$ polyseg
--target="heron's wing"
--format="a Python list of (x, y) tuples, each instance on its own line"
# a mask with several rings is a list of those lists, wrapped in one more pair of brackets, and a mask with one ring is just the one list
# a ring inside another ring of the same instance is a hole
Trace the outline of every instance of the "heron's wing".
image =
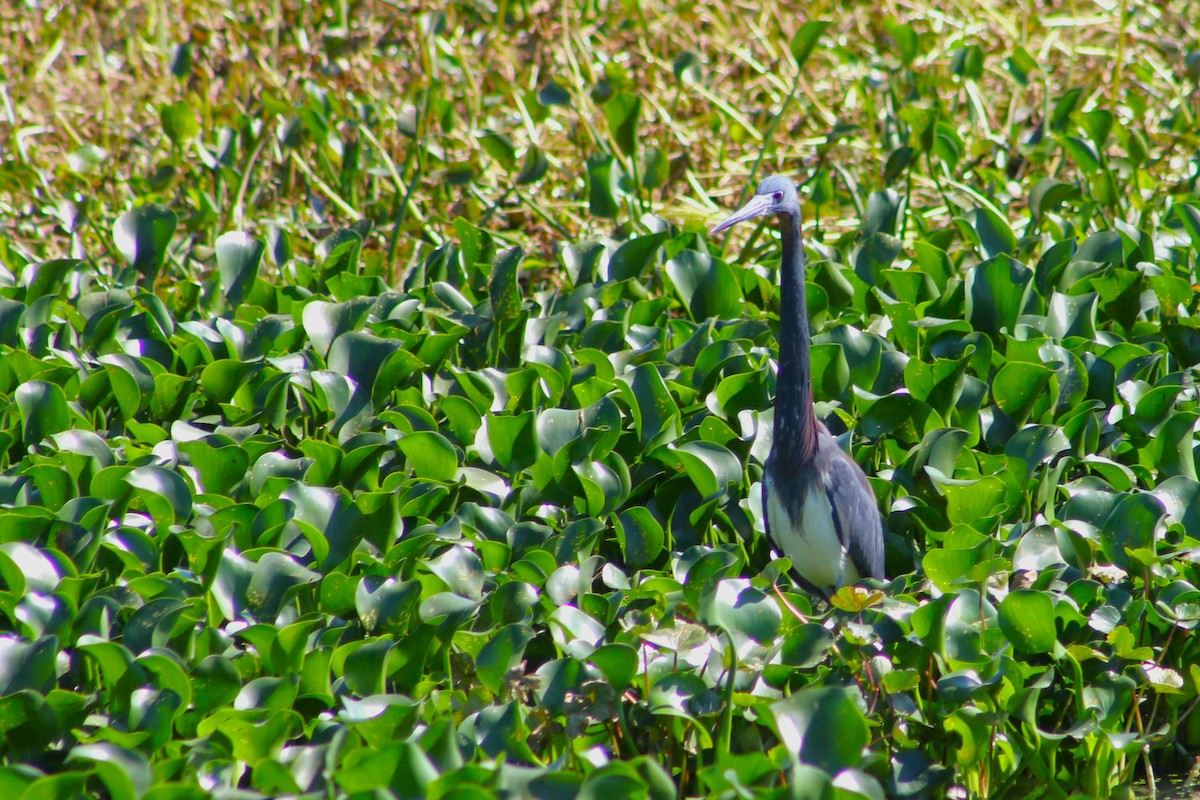
[(861, 469), (839, 448), (831, 459), (824, 486), (831, 507), (835, 530), (839, 540), (850, 556), (861, 577), (884, 578), (884, 551), (881, 519), (873, 493)]
[(761, 482), (761, 505), (764, 530), (768, 542), (774, 542), (771, 535), (770, 524), (770, 515), (768, 511), (768, 482), (764, 476)]

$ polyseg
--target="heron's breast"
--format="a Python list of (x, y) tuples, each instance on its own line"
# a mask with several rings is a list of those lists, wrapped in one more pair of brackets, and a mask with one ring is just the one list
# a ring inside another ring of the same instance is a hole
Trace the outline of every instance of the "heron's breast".
[(857, 578), (847, 574), (846, 569), (852, 568), (847, 552), (838, 537), (827, 495), (818, 485), (809, 485), (799, 489), (801, 496), (789, 496), (769, 476), (765, 478), (767, 486), (766, 511), (774, 545), (791, 560), (794, 568), (803, 577), (818, 587), (825, 588), (840, 586)]

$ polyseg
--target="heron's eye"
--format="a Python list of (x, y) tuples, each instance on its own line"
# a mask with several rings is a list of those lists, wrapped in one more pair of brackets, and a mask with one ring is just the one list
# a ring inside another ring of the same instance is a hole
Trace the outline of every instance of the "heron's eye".
[(773, 195), (773, 202), (778, 203), (782, 201), (783, 196), (782, 192), (775, 192)]

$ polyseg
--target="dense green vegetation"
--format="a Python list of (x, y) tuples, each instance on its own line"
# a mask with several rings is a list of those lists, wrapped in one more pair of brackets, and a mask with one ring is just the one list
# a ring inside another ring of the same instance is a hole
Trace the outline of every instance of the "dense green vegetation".
[[(28, 3), (0, 17), (0, 561), (0, 789), (8, 798), (379, 797), (1007, 797), (1130, 796), (1133, 783), (1187, 769), (1200, 745), (1197, 404), (1200, 166), (1195, 15), (1141, 3), (806, 4), (803, 17), (770, 4), (522, 2), (411, 8), (376, 2), (186, 3)], [(817, 410), (870, 475), (887, 527), (889, 584), (841, 591), (828, 607), (795, 590), (763, 539), (758, 484), (770, 440), (778, 293), (772, 225), (712, 242), (704, 230), (766, 173), (793, 174), (804, 187)]]

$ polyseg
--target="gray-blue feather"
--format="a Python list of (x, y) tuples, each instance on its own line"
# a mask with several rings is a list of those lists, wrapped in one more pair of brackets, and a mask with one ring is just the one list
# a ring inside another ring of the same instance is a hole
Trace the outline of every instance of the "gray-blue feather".
[(882, 524), (873, 493), (863, 472), (845, 452), (838, 448), (836, 454), (830, 460), (829, 469), (825, 477), (825, 490), (832, 508), (838, 538), (846, 548), (860, 576), (884, 579), (884, 561)]

